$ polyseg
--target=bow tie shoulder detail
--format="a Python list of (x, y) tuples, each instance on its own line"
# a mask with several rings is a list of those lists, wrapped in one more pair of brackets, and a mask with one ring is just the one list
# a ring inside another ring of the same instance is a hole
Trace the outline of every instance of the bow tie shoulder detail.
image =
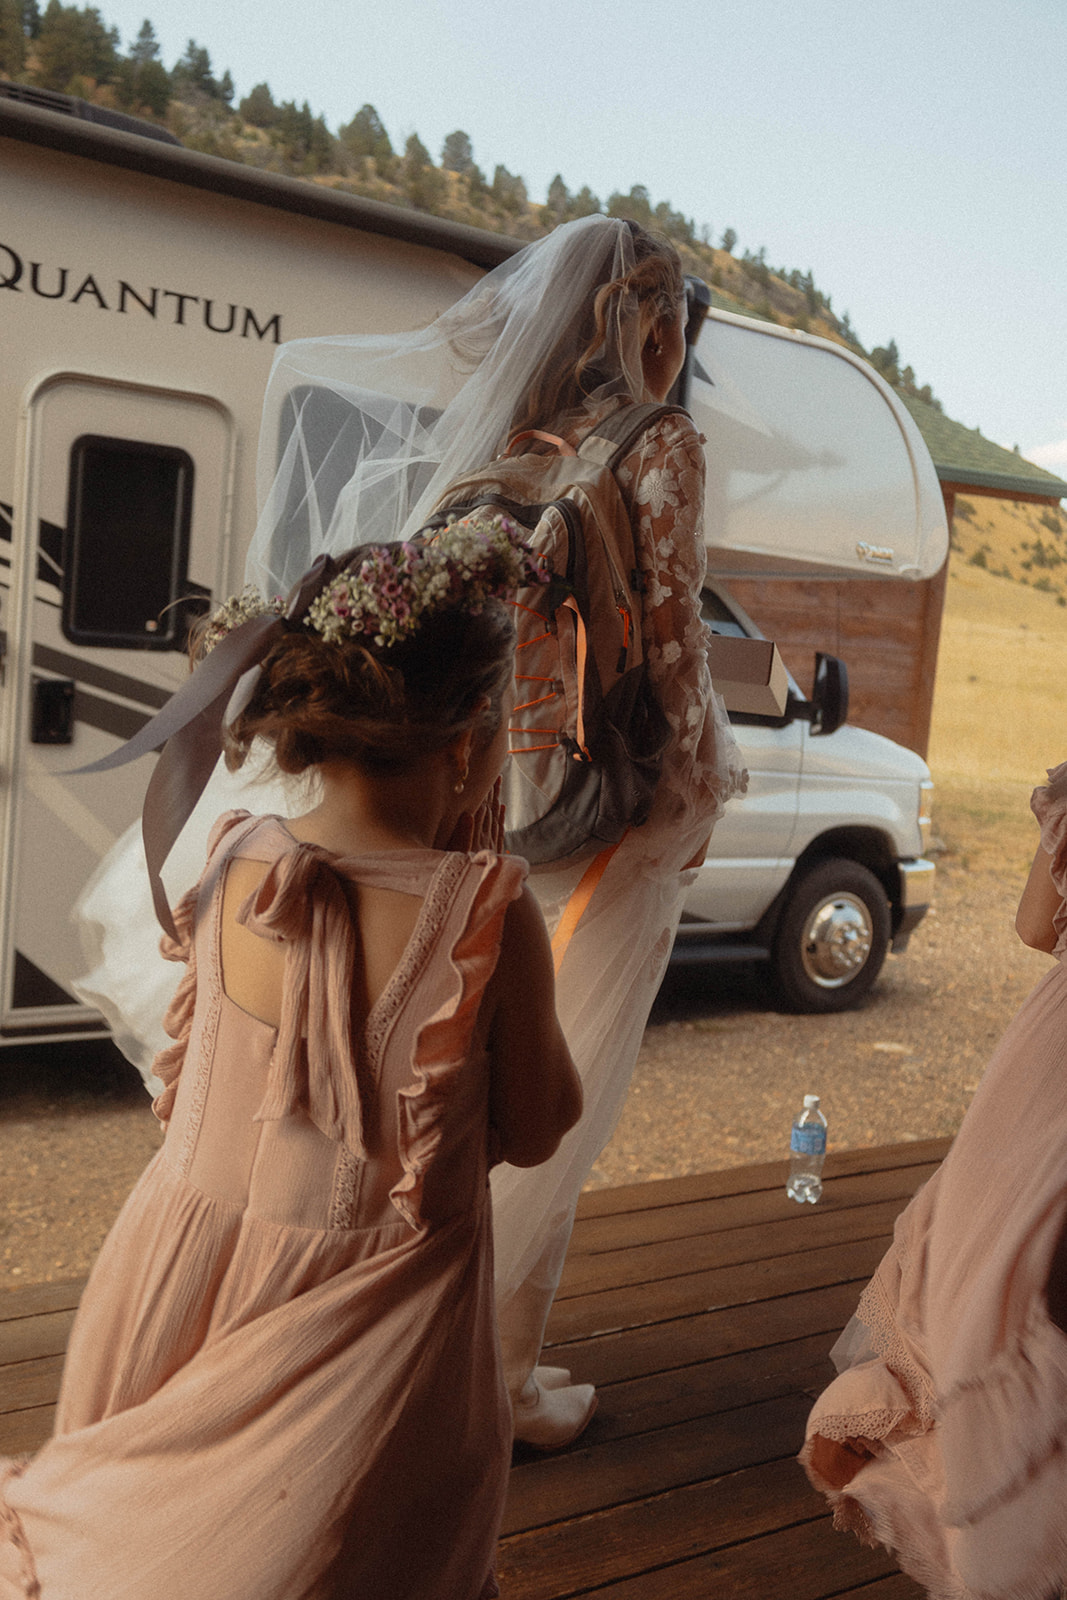
[(281, 1013), (265, 1096), (255, 1120), (274, 1120), (302, 1110), (326, 1136), (347, 1146), (359, 1159), (365, 1159), (363, 1096), (366, 1087), (357, 1081), (357, 1051), (353, 1050), (351, 1006), (357, 934), (346, 879), (338, 872), (327, 853), (312, 844), (299, 842), (273, 861), (257, 889), (242, 903), (236, 920), (258, 936), (287, 944)]

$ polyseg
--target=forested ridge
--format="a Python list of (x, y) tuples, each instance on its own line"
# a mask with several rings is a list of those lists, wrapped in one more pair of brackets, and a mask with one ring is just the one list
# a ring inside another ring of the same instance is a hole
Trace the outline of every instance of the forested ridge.
[(354, 109), (351, 120), (333, 132), (307, 102), (276, 101), (268, 84), (260, 83), (239, 100), (229, 68), (218, 74), (205, 47), (190, 38), (183, 54), (169, 69), (164, 63), (152, 23), (147, 18), (127, 48), (96, 6), (65, 5), (58, 0), (0, 0), (0, 78), (71, 95), (157, 122), (172, 131), (187, 148), (523, 239), (539, 238), (560, 223), (597, 212), (632, 219), (674, 240), (686, 270), (707, 280), (722, 306), (833, 339), (864, 355), (893, 387), (939, 406), (928, 384), (920, 386), (912, 369), (902, 362), (895, 340), (868, 349), (808, 271), (770, 266), (764, 247), (740, 249), (735, 228), (720, 228), (716, 242), (710, 222), (691, 219), (638, 183), (600, 198), (585, 185), (573, 190), (558, 173), (541, 202), (530, 196), (525, 179), (502, 164), (479, 166), (468, 134), (459, 128), (446, 137), (436, 160), (414, 131), (398, 150), (371, 102)]

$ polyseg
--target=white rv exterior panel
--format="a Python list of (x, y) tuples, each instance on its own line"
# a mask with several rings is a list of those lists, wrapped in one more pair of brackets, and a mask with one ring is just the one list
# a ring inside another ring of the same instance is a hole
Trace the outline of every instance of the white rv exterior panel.
[(713, 576), (782, 576), (793, 570), (837, 576), (928, 578), (940, 568), (948, 552), (948, 530), (942, 495), (929, 453), (906, 409), (870, 366), (830, 341), (713, 310), (704, 322), (696, 348), (689, 407), (708, 442), (706, 519), (709, 571)]

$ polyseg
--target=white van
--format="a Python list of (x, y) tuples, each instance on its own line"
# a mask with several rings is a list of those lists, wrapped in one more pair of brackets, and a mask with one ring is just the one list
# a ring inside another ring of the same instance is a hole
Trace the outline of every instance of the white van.
[[(105, 1023), (70, 987), (86, 965), (69, 909), (100, 859), (137, 814), (145, 777), (137, 767), (83, 777), (72, 773), (136, 732), (184, 678), (183, 625), (191, 609), (240, 586), (245, 544), (255, 521), (255, 451), (264, 386), (276, 343), (309, 334), (420, 326), (434, 317), (516, 247), (507, 239), (207, 157), (107, 122), (107, 113), (21, 86), (0, 86), (0, 154), (5, 204), (0, 225), (0, 847), (0, 1046), (97, 1034)], [(801, 335), (780, 345), (747, 320), (712, 311), (697, 345), (690, 400), (709, 440), (709, 532), (729, 560), (842, 564), (838, 522), (824, 515), (830, 502), (844, 506), (854, 542), (889, 547), (900, 487), (897, 457), (868, 438), (880, 411), (901, 427), (884, 384), (846, 407), (865, 442), (854, 458), (835, 436), (843, 419), (823, 373), (842, 367), (842, 352)], [(722, 883), (698, 908), (708, 939), (761, 938), (765, 912), (795, 870), (796, 820), (769, 842), (737, 843), (737, 829), (759, 813), (759, 761), (751, 795), (715, 833)], [(828, 408), (819, 443), (785, 415), (824, 389)], [(923, 552), (876, 569), (922, 576), (938, 542), (923, 533)], [(898, 938), (909, 914), (887, 863), (883, 884)], [(735, 885), (751, 872), (767, 904), (742, 910)], [(803, 755), (786, 785), (811, 781), (812, 759)], [(893, 871), (917, 849), (901, 836), (892, 849)], [(849, 500), (861, 500), (865, 475), (874, 499), (861, 515)], [(860, 993), (859, 978), (832, 991), (837, 1001)], [(754, 520), (746, 511), (753, 489), (768, 514)], [(840, 768), (841, 795), (855, 791), (854, 775)], [(934, 472), (919, 442), (918, 476)], [(809, 730), (797, 724), (796, 749), (807, 749)], [(793, 391), (788, 406), (773, 392), (783, 383)], [(877, 937), (865, 971), (878, 970)]]
[[(930, 904), (936, 868), (922, 855), (929, 835), (933, 786), (926, 763), (911, 751), (875, 733), (847, 725), (847, 678), (827, 661), (815, 690), (816, 705), (806, 700), (791, 677), (786, 713), (780, 718), (730, 713), (749, 776), (748, 794), (730, 802), (716, 826), (707, 858), (687, 899), (672, 958), (675, 964), (769, 961), (778, 997), (787, 1008), (805, 1012), (835, 1012), (856, 1005), (874, 984), (889, 948), (899, 954)], [(704, 611), (714, 632), (737, 637), (763, 637), (722, 584), (709, 584), (704, 591)]]

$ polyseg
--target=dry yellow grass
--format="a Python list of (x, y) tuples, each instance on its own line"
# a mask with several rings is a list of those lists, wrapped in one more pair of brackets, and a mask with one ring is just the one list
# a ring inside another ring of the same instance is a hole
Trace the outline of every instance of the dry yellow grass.
[(1060, 607), (1055, 596), (992, 574), (952, 554), (936, 681), (929, 759), (936, 785), (936, 822), (947, 847), (968, 865), (1015, 868), (1032, 853), (1037, 832), (1027, 809), (1030, 789), (1043, 780), (1046, 767), (1067, 758), (1067, 607)]

